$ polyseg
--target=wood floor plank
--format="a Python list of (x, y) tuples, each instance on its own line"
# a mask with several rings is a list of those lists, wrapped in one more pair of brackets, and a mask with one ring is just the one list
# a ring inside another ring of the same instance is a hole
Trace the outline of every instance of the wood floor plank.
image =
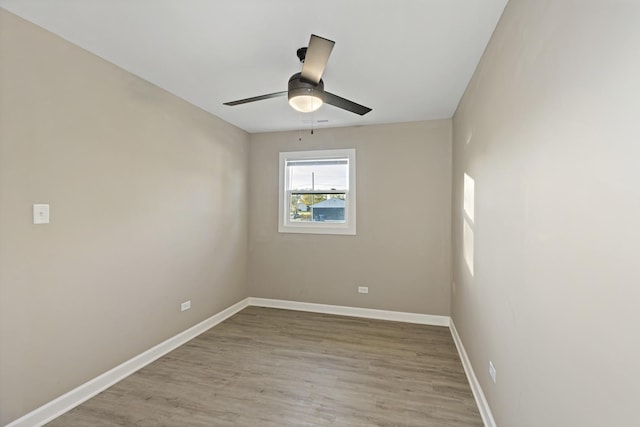
[(449, 328), (255, 307), (249, 307), (48, 424), (53, 427), (100, 426), (403, 426), (471, 427), (483, 425), (450, 333)]

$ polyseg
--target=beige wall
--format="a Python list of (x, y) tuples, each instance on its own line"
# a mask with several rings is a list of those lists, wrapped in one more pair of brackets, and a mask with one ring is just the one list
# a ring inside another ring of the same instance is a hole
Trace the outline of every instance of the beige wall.
[[(640, 134), (637, 126), (640, 109), (640, 3), (636, 1), (591, 1), (511, 0), (453, 120), (454, 176), (453, 206), (454, 266), (453, 317), (500, 427), (637, 426), (637, 407), (640, 396), (640, 309), (639, 247), (640, 237)], [(463, 264), (461, 246), (462, 212), (462, 178), (465, 171), (475, 179), (476, 199), (475, 232), (475, 277), (471, 277)], [(488, 372), (488, 360), (493, 360), (497, 370), (497, 384), (490, 383)]]
[[(94, 56), (0, 9), (0, 343), (0, 425), (8, 422), (246, 297), (248, 134), (204, 112)], [(50, 203), (52, 224), (34, 226), (31, 221), (32, 203)], [(191, 299), (192, 309), (181, 314), (180, 303)]]
[[(451, 120), (317, 130), (314, 136), (303, 132), (303, 142), (298, 142), (299, 132), (251, 134), (250, 167), (250, 216), (249, 291), (252, 296), (440, 315), (448, 315), (450, 300), (450, 230)], [(278, 233), (278, 152), (327, 148), (355, 148), (357, 161), (357, 236), (339, 236)], [(357, 285), (369, 286), (369, 295), (357, 294)]]

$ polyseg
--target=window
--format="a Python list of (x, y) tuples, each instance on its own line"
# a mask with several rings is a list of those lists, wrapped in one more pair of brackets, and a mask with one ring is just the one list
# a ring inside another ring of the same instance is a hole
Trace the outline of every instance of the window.
[(355, 149), (342, 149), (338, 150), (326, 150), (291, 152), (280, 152), (279, 232), (326, 234), (356, 234), (355, 213)]

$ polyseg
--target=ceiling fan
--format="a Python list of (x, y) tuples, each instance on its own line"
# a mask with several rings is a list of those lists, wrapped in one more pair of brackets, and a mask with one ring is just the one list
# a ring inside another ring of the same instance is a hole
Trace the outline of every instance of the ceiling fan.
[(289, 79), (287, 91), (278, 92), (224, 103), (224, 105), (232, 106), (288, 95), (289, 104), (295, 109), (302, 112), (311, 112), (316, 110), (326, 103), (362, 116), (372, 109), (328, 92), (324, 90), (324, 82), (321, 78), (335, 42), (312, 34), (309, 43), (308, 47), (303, 47), (297, 50), (297, 56), (303, 64), (301, 72), (295, 74)]

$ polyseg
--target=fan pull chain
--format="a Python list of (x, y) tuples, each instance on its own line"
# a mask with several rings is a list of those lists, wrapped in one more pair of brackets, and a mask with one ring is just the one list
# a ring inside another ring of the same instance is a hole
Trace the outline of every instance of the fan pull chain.
[(298, 138), (299, 142), (302, 142), (302, 134), (303, 118), (302, 120), (303, 114), (301, 113), (299, 113), (299, 136)]

